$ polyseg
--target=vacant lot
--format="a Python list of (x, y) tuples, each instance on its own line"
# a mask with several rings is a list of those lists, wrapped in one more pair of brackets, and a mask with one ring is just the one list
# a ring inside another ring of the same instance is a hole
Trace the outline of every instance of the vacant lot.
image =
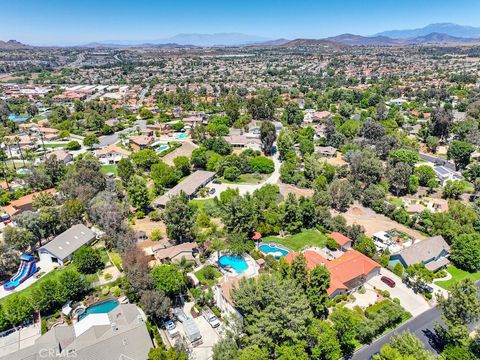
[(178, 148), (163, 157), (162, 160), (169, 165), (174, 165), (173, 161), (176, 157), (181, 156), (186, 156), (190, 158), (193, 151), (196, 147), (191, 143), (187, 142), (183, 142), (181, 147)]
[(411, 236), (415, 239), (426, 239), (420, 232), (398, 223), (381, 214), (376, 214), (373, 210), (363, 207), (360, 203), (356, 203), (350, 207), (348, 211), (344, 213), (340, 213), (336, 211), (332, 211), (332, 215), (337, 215), (339, 214), (345, 217), (349, 225), (356, 224), (363, 226), (365, 229), (366, 236), (371, 236), (380, 231), (384, 231), (393, 229), (397, 229)]
[(323, 234), (316, 230), (305, 230), (300, 233), (283, 238), (278, 237), (274, 236), (267, 236), (262, 240), (267, 243), (272, 242), (277, 243), (284, 246), (296, 251), (300, 251), (307, 246), (324, 247), (326, 242), (326, 238)]

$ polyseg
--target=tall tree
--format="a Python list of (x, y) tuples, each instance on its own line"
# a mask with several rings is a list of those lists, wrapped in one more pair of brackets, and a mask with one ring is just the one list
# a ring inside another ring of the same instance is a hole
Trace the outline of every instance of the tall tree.
[(318, 265), (309, 273), (309, 280), (307, 290), (307, 296), (311, 306), (313, 313), (318, 317), (324, 317), (328, 314), (328, 310), (327, 303), (329, 299), (327, 292), (327, 290), (330, 286), (330, 274), (326, 267), (322, 265)]
[(269, 156), (272, 155), (273, 145), (276, 139), (276, 132), (275, 127), (273, 123), (269, 121), (263, 121), (260, 128), (260, 137), (262, 144), (262, 149), (265, 155)]
[(181, 243), (191, 241), (194, 237), (194, 227), (196, 216), (196, 210), (189, 202), (188, 198), (184, 192), (180, 194), (172, 197), (167, 203), (163, 215), (163, 219), (165, 223), (168, 237), (177, 243)]

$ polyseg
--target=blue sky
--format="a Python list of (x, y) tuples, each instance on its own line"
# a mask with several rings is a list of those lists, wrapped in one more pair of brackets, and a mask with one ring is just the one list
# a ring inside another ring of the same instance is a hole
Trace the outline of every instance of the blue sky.
[(271, 38), (324, 37), (347, 33), (368, 35), (385, 30), (421, 27), (434, 22), (452, 22), (464, 25), (480, 26), (480, 1), (476, 0), (290, 0), (149, 0), (96, 0), (1, 0), (0, 40), (14, 39), (31, 44), (75, 44), (93, 41), (120, 40), (152, 40), (166, 38), (179, 33), (205, 33), (238, 32)]

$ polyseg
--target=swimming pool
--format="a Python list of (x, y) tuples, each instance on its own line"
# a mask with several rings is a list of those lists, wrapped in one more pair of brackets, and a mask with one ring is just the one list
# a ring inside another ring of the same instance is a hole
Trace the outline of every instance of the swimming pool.
[(168, 149), (169, 147), (169, 145), (163, 145), (159, 146), (157, 149), (156, 148), (157, 152), (162, 152)]
[(228, 255), (224, 255), (219, 258), (219, 263), (221, 266), (233, 268), (237, 273), (241, 273), (245, 271), (248, 267), (248, 265), (243, 257), (237, 256)]
[(178, 135), (177, 134), (176, 139), (183, 139), (187, 137), (189, 135), (185, 133), (183, 133)]
[(118, 301), (114, 299), (109, 299), (111, 300), (107, 300), (99, 302), (98, 302), (88, 307), (84, 312), (79, 314), (79, 320), (80, 320), (86, 317), (87, 315), (92, 314), (108, 313), (119, 305)]
[(278, 247), (274, 244), (263, 244), (259, 246), (259, 250), (267, 255), (271, 255), (278, 259), (286, 255), (290, 252), (282, 248)]

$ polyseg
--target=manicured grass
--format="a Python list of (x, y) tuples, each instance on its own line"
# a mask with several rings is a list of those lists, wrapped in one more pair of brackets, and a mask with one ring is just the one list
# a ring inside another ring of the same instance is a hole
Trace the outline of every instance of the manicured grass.
[(459, 269), (452, 265), (447, 268), (447, 270), (452, 276), (452, 278), (448, 280), (435, 282), (435, 284), (443, 288), (448, 290), (449, 289), (455, 284), (460, 281), (464, 279), (469, 278), (474, 281), (480, 280), (480, 271), (474, 273), (470, 273), (463, 270)]
[(102, 165), (100, 169), (102, 173), (106, 174), (113, 173), (115, 176), (117, 173), (117, 165), (113, 164), (108, 164), (110, 165)]
[(305, 230), (300, 233), (283, 238), (281, 238), (274, 236), (268, 236), (262, 239), (264, 243), (273, 242), (287, 247), (293, 250), (298, 251), (302, 250), (306, 246), (324, 247), (326, 243), (326, 236), (316, 230)]
[[(207, 265), (200, 269), (199, 271), (195, 272), (195, 276), (197, 277), (201, 284), (206, 284), (210, 286), (213, 286), (222, 275), (220, 271), (213, 266), (211, 265)], [(214, 279), (207, 279), (205, 276), (207, 272), (210, 272), (214, 275)]]
[(215, 202), (213, 198), (208, 198), (210, 199), (195, 199), (191, 200), (191, 203), (196, 206), (200, 209), (203, 209), (207, 204), (212, 206), (215, 205)]
[(53, 143), (45, 144), (45, 148), (64, 148), (67, 144), (67, 142), (63, 143)]
[[(12, 295), (15, 294), (17, 295), (20, 294), (27, 296), (30, 296), (33, 290), (39, 287), (41, 283), (47, 280), (57, 280), (60, 274), (64, 271), (68, 269), (74, 269), (75, 267), (73, 263), (71, 263), (64, 268), (58, 270), (54, 270), (44, 275), (39, 279), (35, 282), (26, 288), (20, 291), (12, 292)], [(0, 303), (10, 296), (10, 295), (0, 299)], [(41, 269), (40, 272), (42, 271)]]
[(250, 183), (257, 184), (261, 183), (267, 179), (270, 175), (271, 174), (263, 174), (254, 173), (250, 174), (244, 174), (240, 175), (238, 180), (236, 181), (231, 181), (227, 180), (222, 177), (220, 180), (223, 183), (229, 184)]

